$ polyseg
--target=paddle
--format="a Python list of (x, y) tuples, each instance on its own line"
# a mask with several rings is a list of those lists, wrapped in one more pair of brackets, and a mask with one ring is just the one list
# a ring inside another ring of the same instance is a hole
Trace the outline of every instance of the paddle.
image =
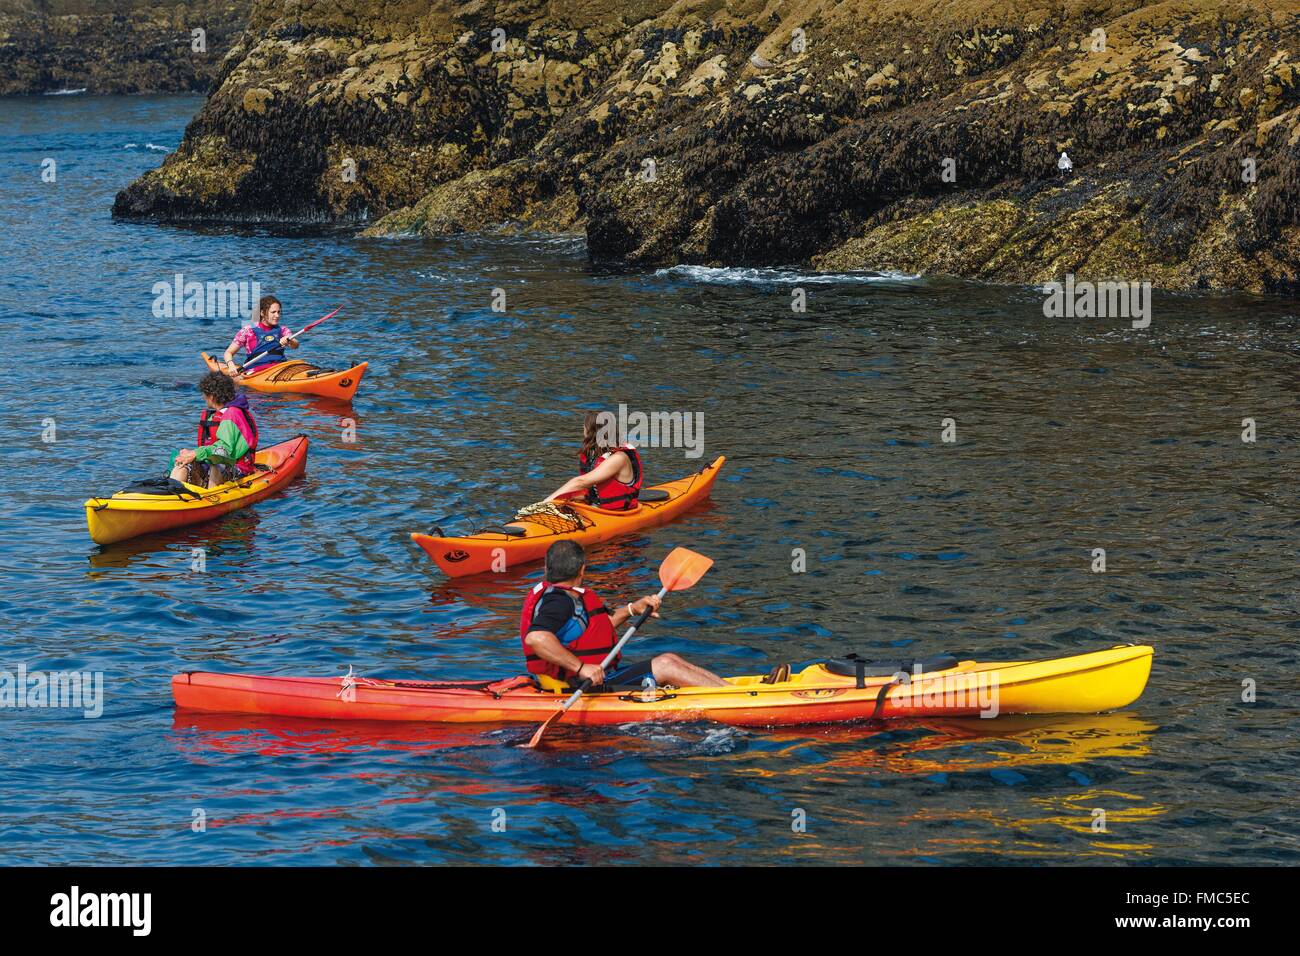
[[(713, 563), (712, 559), (685, 548), (677, 547), (665, 558), (660, 567), (659, 574), (662, 586), (658, 596), (662, 599), (669, 591), (688, 590), (706, 573)], [(538, 746), (548, 728), (568, 711), (591, 685), (591, 679), (584, 679), (580, 685), (561, 707), (541, 724), (529, 742), (525, 745), (525, 749), (533, 749)], [(609, 667), (635, 632), (655, 612), (651, 606), (640, 614), (601, 663), (602, 670)]]
[[(285, 342), (294, 341), (301, 335), (332, 317), (340, 311), (342, 307), (339, 307), (321, 318), (310, 323), (284, 340)], [(250, 359), (241, 365), (238, 370), (242, 372), (245, 368), (257, 361), (259, 357)]]

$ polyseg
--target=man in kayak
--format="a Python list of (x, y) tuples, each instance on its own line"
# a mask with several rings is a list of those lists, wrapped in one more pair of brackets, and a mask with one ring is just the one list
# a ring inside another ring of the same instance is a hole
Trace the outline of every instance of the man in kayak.
[(171, 478), (192, 484), (212, 488), (253, 472), (258, 439), (257, 428), (243, 393), (237, 395), (234, 381), (222, 372), (210, 372), (201, 379), (199, 387), (207, 406), (199, 421), (196, 449), (182, 449), (173, 457)]
[(288, 328), (280, 324), (282, 306), (279, 300), (273, 296), (263, 296), (259, 301), (257, 315), (251, 325), (241, 328), (223, 355), (225, 370), (234, 377), (241, 371), (234, 363), (234, 356), (242, 349), (247, 353), (246, 361), (255, 361), (243, 372), (252, 372), (270, 365), (286, 361), (285, 348), (297, 348), (299, 343)]
[(610, 510), (626, 510), (635, 506), (643, 483), (642, 464), (637, 450), (630, 444), (611, 446), (601, 442), (601, 414), (587, 411), (584, 421), (584, 436), (579, 458), (580, 474), (571, 479), (544, 500), (549, 501), (584, 493), (589, 504)]
[(610, 611), (591, 589), (581, 587), (585, 569), (585, 553), (581, 545), (568, 539), (552, 543), (545, 556), (546, 578), (532, 589), (522, 610), (520, 630), (528, 671), (556, 682), (568, 681), (574, 686), (588, 678), (594, 686), (639, 687), (646, 676), (653, 676), (656, 683), (679, 686), (728, 686), (726, 680), (671, 653), (659, 654), (649, 661), (627, 662), (617, 659), (608, 673), (599, 666), (617, 642), (617, 631), (630, 619), (661, 604), (658, 595), (648, 595)]

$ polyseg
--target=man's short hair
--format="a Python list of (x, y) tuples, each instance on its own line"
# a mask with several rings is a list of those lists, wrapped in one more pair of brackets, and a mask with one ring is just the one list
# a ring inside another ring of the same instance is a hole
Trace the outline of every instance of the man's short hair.
[(554, 543), (549, 547), (545, 557), (546, 579), (552, 582), (568, 581), (577, 577), (581, 572), (585, 564), (585, 551), (578, 542), (570, 540), (562, 540)]

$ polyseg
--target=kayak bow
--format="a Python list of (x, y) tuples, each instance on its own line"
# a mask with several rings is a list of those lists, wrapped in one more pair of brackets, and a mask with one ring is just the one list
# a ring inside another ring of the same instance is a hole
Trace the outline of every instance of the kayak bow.
[[(1125, 707), (1141, 696), (1148, 678), (1154, 649), (1148, 646), (1121, 645), (1106, 650), (1047, 660), (979, 663), (967, 660), (898, 685), (891, 676), (859, 677), (835, 673), (824, 663), (809, 664), (785, 683), (764, 684), (758, 675), (728, 678), (731, 686), (720, 688), (657, 688), (652, 691), (591, 691), (569, 709), (564, 723), (604, 727), (642, 721), (715, 721), (736, 726), (757, 727), (845, 723), (874, 719), (980, 716), (996, 705), (997, 714), (1097, 713)], [(498, 724), (546, 720), (562, 706), (567, 696), (542, 690), (528, 676), (492, 681), (396, 681), (351, 677), (274, 677), (193, 671), (175, 675), (171, 684), (177, 709), (319, 719)]]

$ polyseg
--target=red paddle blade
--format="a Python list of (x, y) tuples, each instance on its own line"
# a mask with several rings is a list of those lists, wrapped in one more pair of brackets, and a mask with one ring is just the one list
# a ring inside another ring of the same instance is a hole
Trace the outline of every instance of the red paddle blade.
[(714, 563), (712, 559), (683, 547), (677, 547), (667, 556), (660, 567), (659, 577), (664, 587), (671, 591), (677, 591), (689, 589), (703, 576)]
[(533, 749), (537, 748), (550, 725), (558, 719), (565, 712), (561, 710), (557, 710), (540, 725), (535, 733), (528, 743), (523, 745), (523, 749)]

